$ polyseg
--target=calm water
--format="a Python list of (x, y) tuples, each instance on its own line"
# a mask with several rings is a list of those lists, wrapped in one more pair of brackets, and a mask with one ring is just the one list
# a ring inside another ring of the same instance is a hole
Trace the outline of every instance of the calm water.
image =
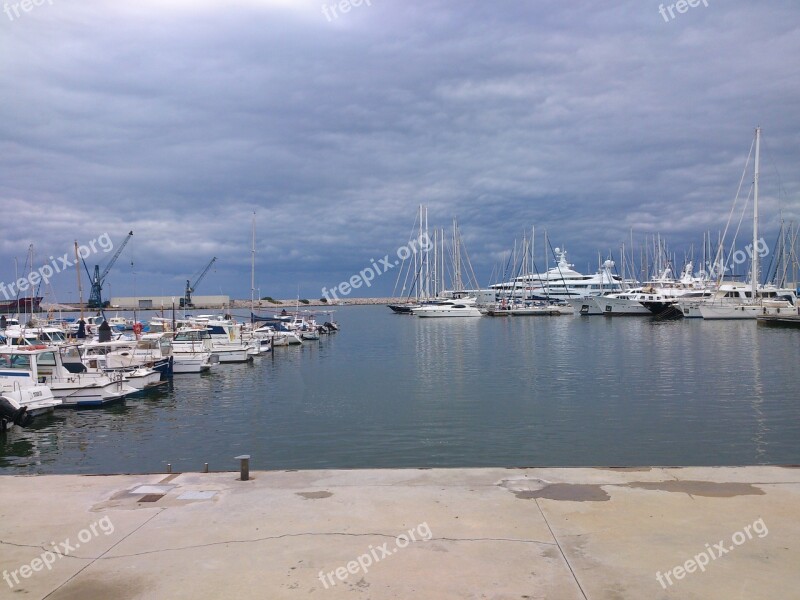
[(109, 409), (58, 412), (29, 430), (0, 434), (0, 473), (99, 473), (163, 471), (167, 462), (177, 471), (200, 470), (207, 461), (212, 470), (235, 470), (234, 455), (249, 453), (254, 469), (287, 469), (445, 466), (710, 465), (800, 463), (800, 412), (798, 366), (800, 331), (765, 329), (752, 322), (653, 322), (648, 319), (599, 317), (427, 319), (393, 315), (386, 307), (340, 307), (335, 315), (342, 328), (338, 334), (296, 348), (280, 348), (248, 365), (225, 366), (207, 375), (176, 375), (172, 387)]

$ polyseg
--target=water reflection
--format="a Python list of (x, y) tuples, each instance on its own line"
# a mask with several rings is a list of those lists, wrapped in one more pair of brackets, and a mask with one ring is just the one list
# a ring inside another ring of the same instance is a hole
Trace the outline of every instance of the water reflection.
[(96, 473), (158, 471), (170, 462), (176, 470), (198, 470), (208, 461), (212, 469), (235, 468), (234, 455), (253, 454), (253, 468), (346, 468), (408, 466), (714, 464), (797, 463), (800, 458), (800, 409), (794, 401), (798, 388), (794, 365), (800, 345), (796, 332), (758, 328), (755, 323), (654, 322), (650, 320), (565, 317), (426, 319), (393, 315), (383, 307), (350, 307), (337, 310), (341, 333), (298, 347), (280, 348), (250, 364), (228, 366), (208, 375), (177, 375), (172, 384), (118, 406), (97, 410), (61, 411), (26, 431), (14, 430), (0, 438), (0, 471), (7, 473), (54, 472)]

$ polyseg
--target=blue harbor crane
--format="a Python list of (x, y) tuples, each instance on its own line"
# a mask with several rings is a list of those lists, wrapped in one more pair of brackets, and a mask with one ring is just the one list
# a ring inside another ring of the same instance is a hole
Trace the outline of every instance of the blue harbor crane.
[(133, 231), (130, 231), (113, 256), (101, 274), (99, 265), (95, 265), (93, 275), (89, 272), (88, 267), (83, 259), (83, 263), (91, 283), (91, 292), (87, 304), (87, 308), (94, 308), (101, 309), (106, 307), (110, 303), (102, 301), (102, 288), (106, 277), (133, 235)]
[(202, 271), (199, 276), (197, 276), (193, 283), (189, 280), (186, 281), (186, 285), (184, 297), (180, 299), (180, 307), (189, 308), (193, 307), (194, 305), (192, 301), (192, 294), (195, 290), (197, 286), (201, 282), (217, 259), (217, 257), (213, 257), (207, 265)]

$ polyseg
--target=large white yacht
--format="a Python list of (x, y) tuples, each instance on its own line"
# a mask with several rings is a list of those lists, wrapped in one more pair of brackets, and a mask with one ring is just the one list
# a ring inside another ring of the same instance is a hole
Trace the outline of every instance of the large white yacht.
[(624, 291), (621, 277), (610, 272), (615, 262), (607, 260), (599, 271), (592, 275), (585, 275), (575, 270), (573, 264), (568, 263), (566, 251), (556, 247), (555, 252), (558, 258), (558, 263), (543, 274), (533, 274), (522, 275), (509, 282), (490, 285), (490, 289), (494, 290), (499, 298), (533, 300), (544, 298), (563, 300), (578, 300), (607, 293)]

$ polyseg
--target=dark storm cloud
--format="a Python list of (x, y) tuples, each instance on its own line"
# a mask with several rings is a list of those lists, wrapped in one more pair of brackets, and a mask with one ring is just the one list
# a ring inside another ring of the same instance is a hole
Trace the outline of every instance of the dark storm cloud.
[[(579, 269), (630, 238), (661, 232), (680, 253), (724, 226), (757, 123), (764, 127), (763, 222), (774, 234), (781, 209), (786, 219), (798, 217), (798, 69), (800, 8), (793, 2), (708, 1), (666, 23), (656, 2), (408, 2), (373, 0), (329, 21), (320, 2), (143, 2), (127, 8), (114, 3), (53, 1), (11, 20), (1, 14), (0, 193), (6, 224), (0, 244), (6, 281), (13, 276), (12, 256), (23, 257), (32, 242), (37, 256), (66, 252), (71, 243), (109, 232), (117, 242), (131, 228), (135, 237), (109, 280), (116, 293), (162, 293), (179, 293), (184, 280), (216, 255), (220, 259), (204, 285), (206, 292), (248, 296), (251, 214), (257, 211), (258, 285), (264, 295), (316, 297), (323, 285), (331, 286), (406, 242), (419, 203), (430, 206), (430, 223), (447, 227), (457, 215), (471, 256), (484, 285), (503, 250), (532, 225), (568, 248)], [(74, 292), (74, 280), (53, 281), (60, 298)], [(394, 275), (376, 281), (380, 293), (391, 291)]]

